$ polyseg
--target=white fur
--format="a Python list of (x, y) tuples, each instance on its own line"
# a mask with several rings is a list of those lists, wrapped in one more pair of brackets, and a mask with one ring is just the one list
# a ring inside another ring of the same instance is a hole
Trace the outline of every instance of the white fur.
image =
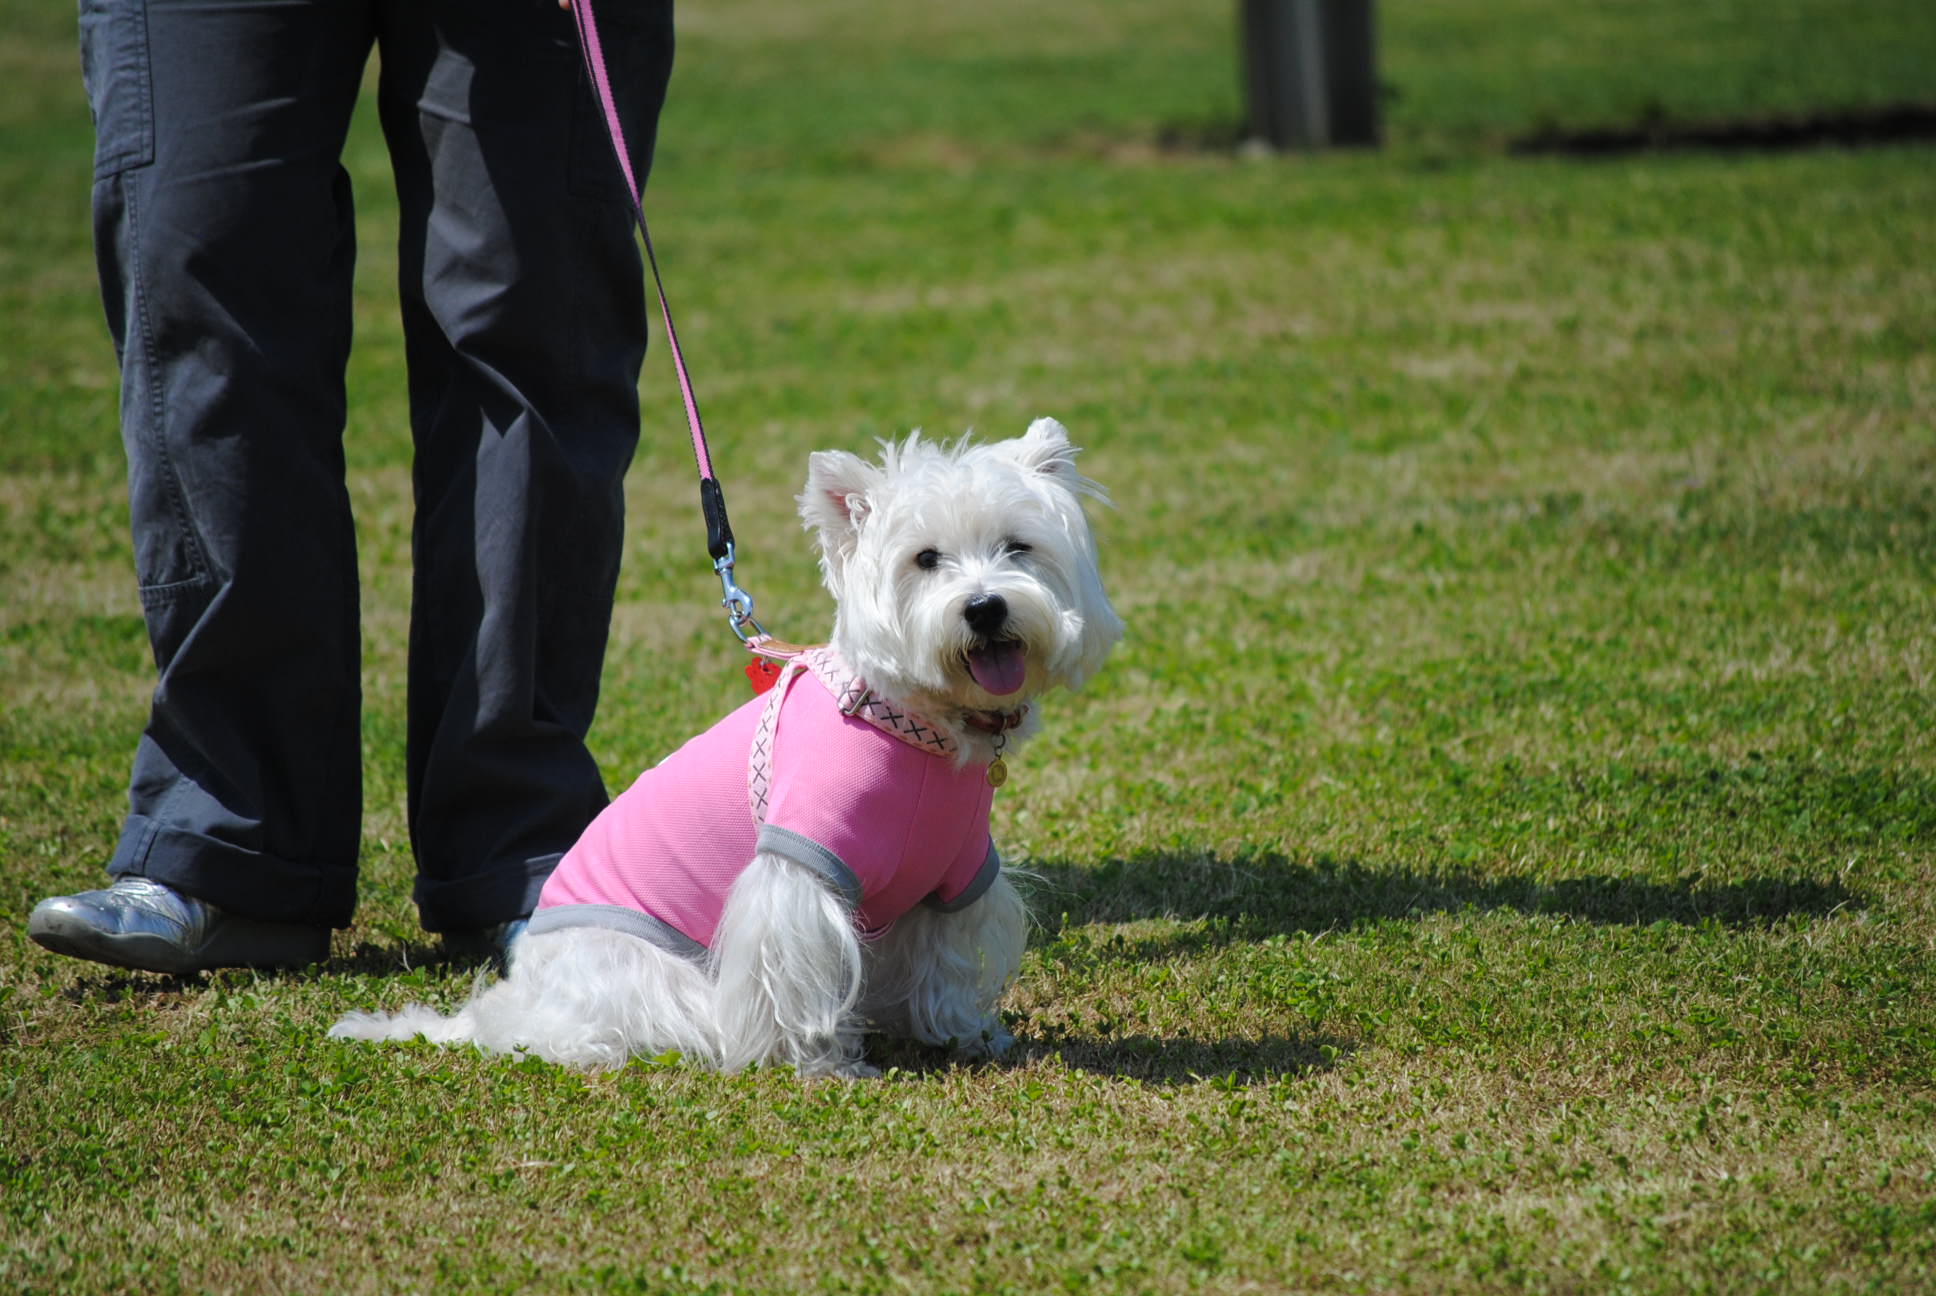
[[(991, 697), (966, 676), (960, 662), (972, 639), (961, 610), (973, 594), (1000, 594), (1009, 605), (1013, 628), (1029, 647), (1028, 697), (1056, 685), (1078, 688), (1101, 664), (1123, 629), (1104, 592), (1082, 499), (1104, 497), (1100, 488), (1074, 470), (1075, 450), (1060, 422), (1037, 419), (1023, 437), (1007, 442), (942, 446), (913, 434), (898, 444), (884, 443), (879, 466), (840, 451), (814, 453), (800, 506), (805, 521), (819, 532), (823, 579), (837, 601), (834, 648), (878, 691), (939, 722), (960, 745), (965, 759), (988, 760), (997, 750), (988, 737), (958, 723), (961, 710), (1013, 708), (1018, 699)], [(928, 548), (942, 556), (936, 570), (922, 570), (913, 559)], [(1033, 712), (1018, 733), (1008, 734), (1008, 745), (1035, 732)], [(1011, 540), (1030, 546), (1026, 554), (1007, 553)]]
[(992, 1010), (1018, 971), (1029, 924), (1025, 904), (1006, 875), (1002, 875), (976, 904), (956, 915), (920, 908), (911, 911), (868, 947), (869, 965), (862, 1016), (883, 1032), (931, 1045), (951, 1047), (970, 1057), (992, 1057), (1002, 1054), (1013, 1041)]
[[(692, 1062), (730, 1071), (757, 1064), (787, 1064), (804, 1073), (872, 1074), (862, 1058), (863, 1035), (871, 1028), (978, 1057), (996, 1056), (1013, 1043), (995, 1009), (1019, 968), (1028, 926), (1027, 909), (1006, 875), (968, 907), (953, 914), (918, 906), (873, 940), (862, 940), (846, 902), (820, 878), (777, 855), (756, 855), (733, 884), (707, 958), (696, 962), (622, 932), (586, 927), (528, 935), (513, 947), (507, 975), (448, 1017), (414, 1004), (393, 1015), (348, 1013), (329, 1032), (334, 1037), (471, 1043), (489, 1052), (528, 1051), (560, 1063), (607, 1068), (674, 1050)], [(1075, 450), (1059, 422), (1040, 418), (1020, 438), (1002, 443), (937, 445), (915, 435), (884, 447), (878, 465), (838, 451), (813, 454), (800, 512), (819, 537), (824, 578), (837, 603), (833, 644), (880, 696), (924, 714), (955, 738), (966, 760), (1009, 754), (1034, 730), (1034, 713), (997, 739), (973, 722), (977, 714), (1017, 712), (1047, 687), (1076, 687), (1098, 668), (1123, 628), (1103, 592), (1082, 500), (1102, 492), (1074, 470)], [(966, 660), (981, 638), (963, 612), (975, 595), (999, 595), (1008, 608), (1000, 638), (1020, 642), (1027, 668), (1024, 687), (1007, 697), (989, 694), (970, 676)]]

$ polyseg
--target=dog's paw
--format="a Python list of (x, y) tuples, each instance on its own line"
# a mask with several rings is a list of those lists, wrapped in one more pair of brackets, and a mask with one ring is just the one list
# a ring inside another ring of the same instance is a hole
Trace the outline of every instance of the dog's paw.
[(979, 1034), (963, 1039), (950, 1040), (951, 1048), (958, 1057), (970, 1060), (986, 1060), (998, 1058), (1008, 1051), (1015, 1043), (1013, 1035), (998, 1021), (991, 1021), (983, 1027)]

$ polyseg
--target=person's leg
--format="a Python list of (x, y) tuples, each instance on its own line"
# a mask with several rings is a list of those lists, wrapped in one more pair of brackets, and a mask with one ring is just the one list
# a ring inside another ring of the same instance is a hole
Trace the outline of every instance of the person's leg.
[(353, 242), (349, 181), (338, 160), (370, 39), (357, 5), (150, 3), (100, 4), (84, 26), (91, 85), (109, 162), (143, 160), (108, 138), (119, 114), (139, 112), (115, 101), (145, 39), (152, 161), (107, 170), (95, 183), (96, 232), (105, 304), (123, 366), (122, 407), (138, 580), (160, 676), (134, 762), (130, 816), (109, 872), (144, 875), (240, 914), (344, 926), (352, 913), (360, 820), (359, 662), (355, 552), (341, 452)]
[[(410, 823), (419, 871), (416, 897), (426, 929), (445, 933), (485, 928), (529, 913), (549, 871), (607, 799), (585, 739), (594, 713), (623, 535), (622, 479), (638, 438), (637, 386), (646, 333), (641, 271), (622, 188), (578, 67), (571, 22), (551, 0), (427, 0), (385, 8), (380, 31), (382, 118), (394, 161), (402, 214), (400, 271), (416, 452), (415, 584), (410, 646), (408, 769)], [(671, 59), (670, 5), (629, 1), (605, 44), (614, 54), (639, 162), (648, 160)]]
[(360, 6), (331, 3), (182, 3), (177, 0), (82, 0), (83, 66), (97, 133), (93, 218), (104, 306), (122, 368), (122, 411), (137, 580), (159, 677), (133, 763), (128, 817), (107, 871), (121, 880), (111, 890), (45, 901), (29, 922), (35, 939), (64, 953), (170, 972), (229, 963), (305, 962), (327, 952), (327, 928), (347, 924), (353, 910), (360, 823), (359, 661), (355, 551), (341, 455), (353, 240), (348, 178), (337, 162), (372, 35)]

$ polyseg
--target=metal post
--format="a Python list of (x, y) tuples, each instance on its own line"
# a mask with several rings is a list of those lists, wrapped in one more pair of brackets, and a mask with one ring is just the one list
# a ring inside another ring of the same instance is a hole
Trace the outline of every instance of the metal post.
[(1245, 72), (1251, 133), (1277, 149), (1376, 145), (1380, 138), (1376, 74), (1374, 0), (1240, 0)]

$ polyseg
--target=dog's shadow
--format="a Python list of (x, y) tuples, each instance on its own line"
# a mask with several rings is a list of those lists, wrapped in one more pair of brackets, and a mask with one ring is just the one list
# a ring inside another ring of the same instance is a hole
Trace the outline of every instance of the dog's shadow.
[(1023, 1035), (999, 1059), (967, 1061), (949, 1051), (880, 1036), (869, 1041), (868, 1060), (884, 1070), (927, 1076), (967, 1067), (1019, 1072), (1049, 1062), (1067, 1069), (1167, 1088), (1209, 1083), (1243, 1086), (1272, 1083), (1331, 1070), (1353, 1047), (1342, 1038), (1320, 1033), (1209, 1040), (1131, 1035), (1101, 1038), (1073, 1034), (1060, 1027), (1023, 1025)]
[[(1137, 964), (1286, 935), (1348, 929), (1361, 923), (1418, 919), (1434, 914), (1506, 910), (1606, 924), (1717, 924), (1740, 929), (1763, 927), (1794, 915), (1819, 915), (1866, 907), (1864, 897), (1837, 882), (1785, 875), (1714, 884), (1691, 880), (1669, 883), (1602, 875), (1544, 882), (1455, 871), (1424, 873), (1324, 858), (1298, 862), (1276, 852), (1229, 858), (1209, 853), (1152, 853), (1087, 865), (1061, 860), (1028, 862), (1021, 880), (1039, 922), (1031, 942), (1052, 958), (1056, 939), (1074, 927), (1169, 920), (1168, 927), (1086, 947), (1086, 955)], [(1069, 1068), (1162, 1086), (1270, 1083), (1329, 1071), (1355, 1047), (1345, 1038), (1317, 1032), (1214, 1039), (1075, 1035), (1064, 1024), (1017, 1022), (1018, 1044), (992, 1066), (1021, 1068), (1050, 1058)], [(963, 1064), (936, 1050), (876, 1040), (877, 1064), (923, 1073)]]
[(1430, 873), (1323, 857), (1300, 862), (1275, 851), (1228, 857), (1210, 853), (1154, 852), (1087, 865), (1064, 860), (1028, 861), (1022, 882), (1039, 923), (1033, 940), (1045, 945), (1069, 927), (1168, 919), (1178, 927), (1127, 941), (1123, 957), (1141, 959), (1287, 935), (1349, 929), (1365, 923), (1423, 918), (1432, 914), (1505, 910), (1606, 924), (1645, 926), (1663, 922), (1693, 926), (1708, 923), (1743, 929), (1767, 926), (1795, 915), (1820, 915), (1866, 907), (1865, 897), (1840, 883), (1787, 874), (1715, 884), (1691, 878), (1668, 883), (1605, 874), (1543, 882), (1525, 878), (1486, 877), (1457, 869)]

